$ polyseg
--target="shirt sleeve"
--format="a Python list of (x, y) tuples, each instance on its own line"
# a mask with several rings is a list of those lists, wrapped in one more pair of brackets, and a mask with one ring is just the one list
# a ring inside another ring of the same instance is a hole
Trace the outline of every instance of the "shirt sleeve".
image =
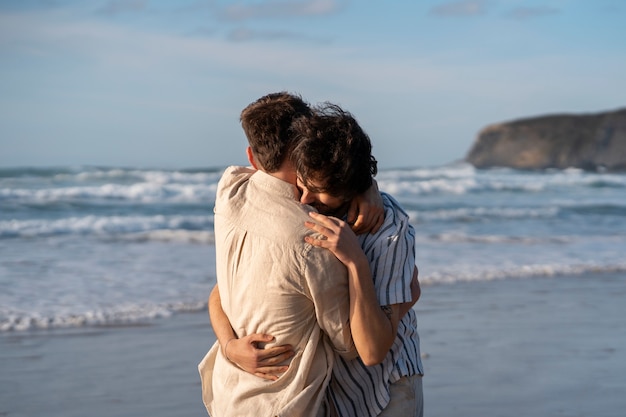
[(412, 300), (410, 286), (415, 265), (415, 229), (410, 225), (408, 216), (391, 196), (381, 193), (385, 209), (385, 221), (377, 233), (365, 235), (360, 238), (361, 245), (369, 261), (378, 300), (381, 306), (408, 302)]
[(357, 352), (351, 334), (349, 317), (350, 313), (350, 306), (347, 270), (339, 260), (329, 251), (325, 249), (311, 246), (306, 257), (305, 274), (310, 296), (315, 306), (316, 318), (322, 330), (328, 337), (335, 351), (347, 359), (356, 358)]

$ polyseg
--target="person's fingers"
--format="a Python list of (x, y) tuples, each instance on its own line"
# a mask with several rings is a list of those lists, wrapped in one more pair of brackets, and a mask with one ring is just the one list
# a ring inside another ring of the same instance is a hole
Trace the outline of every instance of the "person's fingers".
[[(313, 222), (305, 221), (305, 226), (309, 229), (319, 233), (323, 237), (315, 240), (326, 240), (334, 238), (340, 231), (342, 226), (342, 222), (338, 219), (321, 215), (319, 223)], [(316, 221), (318, 220), (316, 217)]]
[(372, 234), (377, 233), (381, 226), (383, 225), (384, 221), (384, 212), (381, 212), (378, 216), (374, 226), (371, 231)]
[(288, 370), (289, 366), (284, 365), (282, 366), (271, 366), (259, 367), (256, 372), (258, 372), (264, 374), (278, 375), (282, 374)]
[(315, 219), (319, 223), (324, 226), (332, 230), (336, 230), (336, 229), (341, 227), (346, 223), (338, 218), (332, 216), (328, 216), (315, 212), (309, 212), (309, 216)]
[(311, 230), (315, 231), (321, 234), (326, 237), (330, 235), (335, 232), (333, 228), (335, 225), (326, 218), (318, 222), (313, 222), (305, 221), (305, 226)]
[(254, 375), (260, 378), (271, 381), (275, 381), (278, 380), (278, 376), (262, 374), (263, 373), (255, 373), (252, 375)]
[(283, 345), (283, 346), (264, 349), (258, 351), (257, 356), (259, 364), (263, 364), (265, 366), (270, 365), (274, 365), (282, 362), (287, 359), (294, 356), (295, 353), (290, 345)]
[(305, 226), (311, 230), (318, 233), (322, 236), (318, 238), (311, 236), (305, 236), (305, 241), (311, 244), (318, 246), (323, 245), (323, 242), (327, 241), (329, 236), (330, 236), (334, 233), (331, 230), (315, 223), (311, 222), (305, 222)]
[(352, 227), (352, 229), (356, 234), (371, 233), (376, 233), (380, 228), (384, 222), (384, 210), (370, 210), (367, 212), (367, 216), (359, 214), (356, 221)]
[[(352, 225), (352, 230), (357, 234), (359, 234), (365, 231), (365, 227), (367, 223), (367, 221), (364, 215), (360, 213), (359, 214), (355, 221)], [(349, 224), (351, 224), (350, 221)]]
[(357, 217), (359, 212), (358, 208), (358, 204), (356, 199), (352, 199), (347, 214), (347, 222), (350, 224), (354, 224), (358, 221), (358, 217)]
[(245, 336), (246, 337), (242, 337), (242, 339), (247, 339), (247, 342), (255, 344), (258, 343), (266, 343), (270, 342), (275, 339), (274, 338), (273, 336), (266, 334), (256, 333)]
[(267, 353), (267, 356), (275, 356), (289, 351), (293, 351), (293, 347), (288, 344), (283, 345), (273, 346), (269, 348), (261, 349), (262, 351)]
[(260, 378), (266, 379), (269, 381), (276, 381), (283, 373), (287, 372), (288, 366), (279, 366), (275, 367), (269, 367), (261, 368), (256, 372), (253, 373)]
[(284, 352), (280, 354), (269, 357), (264, 358), (263, 360), (259, 360), (258, 366), (261, 367), (273, 366), (277, 366), (295, 355), (294, 351), (287, 351), (289, 352)]
[(329, 244), (329, 241), (323, 235), (324, 239), (318, 239), (311, 236), (305, 236), (304, 239), (306, 242), (314, 246), (322, 247), (323, 248), (327, 248)]
[(324, 234), (327, 228), (324, 226), (315, 222), (305, 221), (305, 226), (311, 230)]

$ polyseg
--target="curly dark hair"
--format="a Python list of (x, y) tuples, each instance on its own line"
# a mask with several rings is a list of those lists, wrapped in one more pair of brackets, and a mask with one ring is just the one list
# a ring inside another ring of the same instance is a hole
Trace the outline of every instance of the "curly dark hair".
[(290, 128), (292, 121), (298, 117), (311, 115), (311, 107), (298, 95), (285, 92), (278, 92), (263, 96), (243, 109), (240, 116), (241, 124), (258, 164), (266, 171), (270, 173), (275, 172), (279, 169), (292, 148), (294, 143)]
[[(308, 189), (314, 192), (324, 192), (347, 201), (364, 192), (372, 185), (372, 178), (377, 174), (377, 162), (371, 153), (372, 147), (369, 137), (350, 113), (331, 103), (323, 103), (313, 109), (315, 113), (309, 117), (301, 117), (294, 121), (292, 127), (296, 145), (291, 154), (291, 158), (300, 179)], [(319, 186), (315, 188), (310, 181), (316, 182)]]

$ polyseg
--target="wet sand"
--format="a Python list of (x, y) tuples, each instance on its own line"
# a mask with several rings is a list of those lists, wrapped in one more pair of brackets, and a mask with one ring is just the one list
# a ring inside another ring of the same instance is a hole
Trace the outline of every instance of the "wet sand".
[[(508, 280), (425, 286), (417, 310), (426, 375), (424, 379), (426, 417), (483, 416), (568, 416), (623, 417), (626, 403), (626, 277), (621, 273), (600, 275)], [(138, 326), (0, 333), (0, 416), (22, 417), (57, 416), (182, 417), (207, 416), (201, 400), (197, 364), (214, 340), (206, 313), (181, 314)]]

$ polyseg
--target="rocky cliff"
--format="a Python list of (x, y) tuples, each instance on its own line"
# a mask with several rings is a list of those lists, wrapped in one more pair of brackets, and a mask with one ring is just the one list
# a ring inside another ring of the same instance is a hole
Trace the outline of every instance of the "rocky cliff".
[(618, 171), (626, 171), (626, 108), (615, 111), (581, 115), (553, 115), (519, 120), (487, 126), (480, 132), (465, 160), (478, 168), (499, 167), (509, 167), (519, 169), (540, 169), (553, 168), (562, 169), (572, 167), (593, 170), (603, 169)]

